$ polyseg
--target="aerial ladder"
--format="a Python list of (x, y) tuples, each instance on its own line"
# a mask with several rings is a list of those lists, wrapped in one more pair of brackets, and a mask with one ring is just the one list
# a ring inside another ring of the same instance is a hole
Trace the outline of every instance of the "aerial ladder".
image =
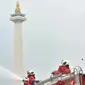
[(65, 81), (63, 80), (74, 78), (75, 82), (75, 85), (81, 85), (80, 80), (80, 74), (83, 74), (83, 71), (81, 67), (79, 66), (75, 66), (77, 67), (73, 68), (73, 72), (69, 74), (63, 74), (65, 75), (60, 74), (49, 78), (39, 82), (40, 83), (34, 84), (37, 85), (56, 85), (56, 83), (60, 80)]

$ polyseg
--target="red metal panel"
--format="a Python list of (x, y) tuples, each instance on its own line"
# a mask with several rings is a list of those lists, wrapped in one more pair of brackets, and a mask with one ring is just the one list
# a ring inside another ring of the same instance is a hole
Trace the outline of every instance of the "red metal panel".
[[(76, 85), (74, 84), (78, 81), (74, 81), (75, 79), (76, 78), (72, 78), (68, 79), (64, 81), (61, 83), (60, 82), (60, 81), (55, 84), (52, 85), (71, 85), (71, 82), (73, 79), (74, 83), (73, 85)], [(81, 74), (83, 75), (80, 75), (80, 85), (85, 85), (85, 74)]]
[(85, 75), (81, 75), (80, 79), (80, 83), (81, 85), (85, 85)]
[(69, 78), (71, 79), (68, 79), (64, 81), (59, 81), (55, 84), (52, 85), (75, 85), (75, 83), (74, 78)]

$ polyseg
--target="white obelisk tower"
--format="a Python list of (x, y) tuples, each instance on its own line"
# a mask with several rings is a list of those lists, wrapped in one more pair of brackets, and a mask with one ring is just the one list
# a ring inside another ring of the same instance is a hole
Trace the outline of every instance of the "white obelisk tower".
[(25, 15), (26, 14), (21, 13), (18, 1), (17, 0), (15, 12), (14, 14), (11, 14), (11, 16), (10, 20), (14, 22), (14, 67), (15, 73), (21, 77), (23, 77), (23, 68), (24, 70), (23, 65), (23, 58), (22, 45), (22, 22), (26, 20)]

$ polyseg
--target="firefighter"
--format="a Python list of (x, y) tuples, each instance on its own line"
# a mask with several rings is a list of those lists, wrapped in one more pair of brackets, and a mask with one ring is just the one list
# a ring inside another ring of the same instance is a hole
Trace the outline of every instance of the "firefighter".
[(58, 71), (58, 72), (63, 74), (67, 74), (71, 73), (71, 71), (69, 65), (69, 61), (67, 60), (62, 60), (61, 64), (63, 64), (59, 66)]
[(59, 70), (54, 70), (52, 73), (53, 77), (54, 76), (58, 74), (67, 74), (71, 73), (71, 71), (69, 67), (69, 61), (67, 60), (63, 60), (62, 59), (61, 64), (58, 69)]
[[(62, 74), (67, 74), (71, 73), (71, 71), (69, 65), (69, 61), (67, 60), (63, 60), (62, 59), (61, 64), (58, 69), (58, 70), (53, 71), (52, 74), (54, 76), (58, 74), (64, 75)], [(54, 85), (65, 85), (65, 82), (61, 80), (60, 80)], [(76, 82), (72, 79), (70, 79), (69, 83), (70, 81), (70, 85), (74, 85), (75, 83)]]
[(27, 77), (25, 79), (27, 80), (23, 80), (24, 84), (25, 85), (33, 85), (34, 83), (38, 83), (40, 81), (35, 79), (35, 75), (34, 71), (27, 71)]

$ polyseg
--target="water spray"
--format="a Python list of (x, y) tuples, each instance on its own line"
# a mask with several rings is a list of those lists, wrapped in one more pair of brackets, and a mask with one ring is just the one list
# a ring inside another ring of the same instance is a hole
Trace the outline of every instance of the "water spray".
[(9, 70), (5, 68), (2, 66), (0, 66), (0, 80), (15, 80), (22, 81), (22, 78), (17, 75)]

